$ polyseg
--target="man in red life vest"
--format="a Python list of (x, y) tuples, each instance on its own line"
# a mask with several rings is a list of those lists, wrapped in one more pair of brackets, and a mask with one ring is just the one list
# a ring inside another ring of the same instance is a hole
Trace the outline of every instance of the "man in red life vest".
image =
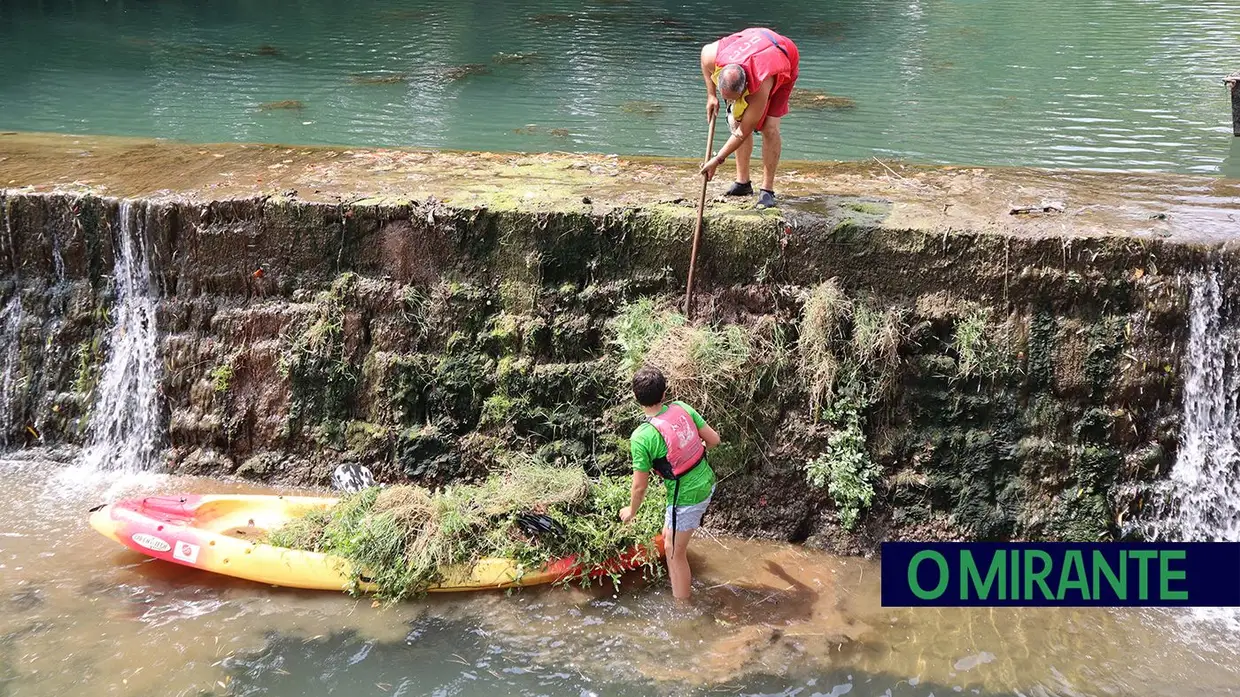
[(620, 511), (620, 520), (626, 523), (634, 518), (643, 500), (652, 468), (664, 481), (668, 496), (663, 535), (670, 578), (675, 599), (686, 600), (691, 596), (692, 578), (687, 556), (687, 549), (694, 532), (699, 526), (713, 495), (716, 478), (706, 459), (706, 450), (720, 444), (720, 437), (691, 406), (679, 401), (665, 403), (667, 386), (664, 375), (656, 368), (644, 367), (633, 376), (632, 389), (647, 419), (633, 431), (630, 442), (634, 473), (630, 505)]
[(799, 72), (799, 51), (793, 42), (769, 29), (760, 27), (746, 29), (704, 46), (701, 52), (701, 66), (707, 89), (707, 116), (712, 123), (718, 111), (720, 95), (730, 106), (728, 116), (731, 137), (716, 156), (707, 161), (700, 172), (712, 180), (718, 166), (736, 152), (737, 180), (725, 195), (748, 195), (753, 193), (749, 175), (749, 164), (753, 149), (754, 131), (762, 134), (763, 184), (756, 207), (765, 208), (775, 206), (774, 180), (781, 153), (780, 118), (788, 113), (790, 96)]

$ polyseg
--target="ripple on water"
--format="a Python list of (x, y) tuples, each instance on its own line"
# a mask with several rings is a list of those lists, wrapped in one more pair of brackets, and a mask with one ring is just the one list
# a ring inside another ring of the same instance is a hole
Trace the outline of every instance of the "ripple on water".
[[(652, 14), (640, 3), (585, 7), (563, 0), (491, 4), (482, 11), (468, 2), (411, 8), (398, 0), (356, 0), (351, 3), (219, 0), (206, 15), (193, 0), (166, 0), (155, 10), (115, 4), (10, 3), (0, 24), (0, 64), (22, 78), (0, 82), (0, 122), (12, 129), (156, 136), (194, 141), (260, 141), (314, 144), (399, 145), (499, 150), (558, 149), (685, 156), (700, 150), (702, 85), (694, 64), (699, 45), (749, 24), (774, 22), (797, 41), (802, 57), (800, 86), (854, 99), (858, 108), (842, 112), (793, 111), (782, 124), (785, 157), (796, 159), (867, 159), (874, 153), (929, 162), (1220, 172), (1229, 159), (1226, 104), (1218, 80), (1233, 69), (1240, 38), (1223, 18), (1234, 13), (1234, 1), (1085, 3), (1074, 0), (989, 0), (982, 14), (968, 0), (798, 3), (769, 8), (685, 0)], [(1094, 130), (1083, 160), (1059, 160), (1050, 148), (1061, 145), (1065, 118), (1090, 127), (1119, 124), (1130, 130), (1174, 122), (1184, 146), (1159, 145), (1155, 152), (1110, 150), (1114, 137)], [(573, 135), (524, 137), (512, 131), (530, 123)], [(636, 101), (660, 105), (659, 114), (625, 112), (622, 105)], [(298, 101), (305, 109), (260, 111), (259, 104)], [(375, 78), (379, 83), (349, 80), (356, 76), (408, 76), (408, 82)]]
[[(953, 694), (1008, 695), (1127, 695), (1180, 697), (1186, 684), (1202, 695), (1227, 694), (1240, 679), (1233, 634), (1217, 628), (1189, 637), (1179, 614), (1075, 609), (883, 609), (878, 601), (878, 566), (871, 560), (835, 557), (781, 544), (703, 538), (692, 557), (699, 588), (695, 605), (682, 609), (671, 598), (665, 582), (626, 577), (619, 588), (531, 589), (517, 593), (439, 594), (420, 602), (378, 608), (343, 595), (285, 590), (216, 577), (147, 558), (101, 540), (85, 523), (84, 511), (94, 499), (49, 498), (32, 512), (24, 504), (52, 484), (46, 465), (0, 465), (0, 526), (22, 536), (5, 538), (0, 553), (9, 595), (0, 598), (0, 676), (17, 695), (89, 694), (194, 695), (224, 683), (231, 695), (369, 694), (411, 694), (682, 695), (723, 691), (741, 695), (882, 694), (918, 696)], [(262, 491), (249, 484), (172, 477), (155, 487), (167, 491)], [(53, 546), (57, 556), (41, 558), (38, 553)]]

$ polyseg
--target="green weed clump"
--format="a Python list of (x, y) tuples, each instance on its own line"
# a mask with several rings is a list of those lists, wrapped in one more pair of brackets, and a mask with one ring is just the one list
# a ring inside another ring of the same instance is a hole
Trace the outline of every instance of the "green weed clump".
[(882, 471), (871, 457), (866, 436), (866, 422), (884, 401), (893, 399), (898, 392), (901, 363), (901, 348), (911, 341), (906, 309), (897, 306), (877, 307), (872, 298), (850, 298), (834, 278), (814, 288), (804, 304), (799, 329), (800, 372), (808, 393), (811, 416), (815, 422), (825, 422), (832, 429), (823, 452), (803, 466), (810, 485), (826, 489), (835, 502), (841, 525), (848, 530), (854, 529), (862, 513), (870, 507)]
[(1002, 356), (991, 335), (990, 325), (991, 313), (990, 308), (977, 308), (958, 320), (956, 324), (951, 346), (957, 355), (957, 363), (958, 375), (960, 379), (995, 377), (1002, 370)]
[[(531, 571), (553, 560), (576, 555), (580, 572), (561, 581), (592, 584), (591, 572), (621, 553), (638, 546), (644, 547), (646, 573), (659, 571), (652, 539), (663, 529), (663, 487), (651, 487), (635, 521), (620, 524), (617, 512), (629, 502), (628, 477), (589, 479), (581, 466), (559, 467), (522, 455), (480, 484), (458, 485), (434, 492), (415, 486), (374, 487), (342, 498), (334, 507), (295, 519), (268, 534), (264, 543), (331, 554), (349, 561), (355, 594), (366, 580), (375, 583), (377, 598), (394, 601), (417, 597), (442, 580), (447, 567), (467, 565), (488, 557), (513, 559)], [(531, 513), (545, 515), (559, 528), (533, 534), (519, 523)]]
[(806, 465), (806, 475), (810, 484), (819, 488), (826, 487), (834, 502), (841, 525), (847, 530), (853, 531), (862, 512), (870, 507), (875, 493), (874, 486), (882, 473), (871, 458), (866, 446), (866, 438), (863, 431), (861, 410), (855, 399), (840, 400), (827, 411), (827, 419), (837, 426), (829, 438), (825, 451)]
[(612, 344), (617, 348), (621, 375), (631, 375), (645, 365), (647, 356), (654, 344), (666, 336), (671, 329), (682, 326), (688, 322), (681, 313), (660, 311), (653, 298), (644, 297), (624, 307), (609, 324), (613, 335)]
[(832, 397), (837, 377), (841, 368), (841, 361), (838, 354), (843, 352), (847, 324), (853, 313), (853, 303), (833, 279), (816, 287), (804, 305), (803, 316), (800, 324), (798, 345), (801, 359), (801, 373), (806, 382), (810, 400), (810, 411), (816, 418), (822, 408)]
[(736, 472), (760, 456), (778, 417), (779, 410), (754, 406), (768, 402), (795, 370), (792, 341), (776, 319), (768, 317), (744, 324), (691, 323), (680, 311), (664, 309), (648, 296), (621, 307), (609, 327), (617, 361), (616, 396), (618, 404), (633, 403), (630, 382), (632, 374), (645, 365), (656, 367), (667, 377), (669, 399), (682, 400), (694, 406), (722, 436), (726, 444), (712, 455), (711, 464)]

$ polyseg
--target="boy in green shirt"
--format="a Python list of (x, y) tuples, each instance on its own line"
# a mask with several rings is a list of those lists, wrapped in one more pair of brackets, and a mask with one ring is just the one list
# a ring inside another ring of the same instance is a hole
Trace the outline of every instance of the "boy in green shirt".
[(630, 442), (634, 471), (630, 505), (620, 511), (620, 520), (627, 523), (634, 517), (643, 500), (652, 468), (664, 479), (668, 502), (663, 533), (669, 573), (675, 599), (686, 600), (691, 596), (691, 574), (687, 557), (687, 548), (694, 532), (698, 527), (714, 493), (715, 475), (705, 458), (705, 451), (721, 443), (719, 436), (691, 406), (679, 401), (664, 403), (667, 388), (665, 376), (656, 368), (644, 367), (633, 376), (632, 389), (647, 419), (633, 431)]

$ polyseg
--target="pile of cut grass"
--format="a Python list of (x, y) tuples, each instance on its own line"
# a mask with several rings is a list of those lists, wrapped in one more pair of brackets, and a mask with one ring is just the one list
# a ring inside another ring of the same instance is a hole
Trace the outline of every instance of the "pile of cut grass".
[[(662, 572), (652, 542), (663, 526), (664, 488), (651, 486), (637, 518), (628, 524), (619, 523), (618, 511), (629, 502), (630, 483), (628, 477), (606, 477), (591, 481), (580, 466), (558, 467), (525, 456), (515, 460), (480, 484), (457, 485), (434, 493), (417, 486), (374, 487), (343, 497), (334, 507), (306, 515), (270, 532), (262, 542), (276, 546), (320, 552), (340, 557), (350, 562), (352, 593), (359, 594), (364, 580), (376, 584), (376, 598), (393, 601), (417, 597), (442, 580), (445, 568), (472, 563), (489, 556), (518, 561), (527, 572), (553, 560), (576, 555), (582, 572), (562, 582), (592, 583), (590, 572), (629, 549), (640, 546), (647, 551), (644, 569), (649, 575)], [(519, 524), (520, 515), (533, 513), (546, 515), (560, 525), (560, 530), (530, 535)]]

